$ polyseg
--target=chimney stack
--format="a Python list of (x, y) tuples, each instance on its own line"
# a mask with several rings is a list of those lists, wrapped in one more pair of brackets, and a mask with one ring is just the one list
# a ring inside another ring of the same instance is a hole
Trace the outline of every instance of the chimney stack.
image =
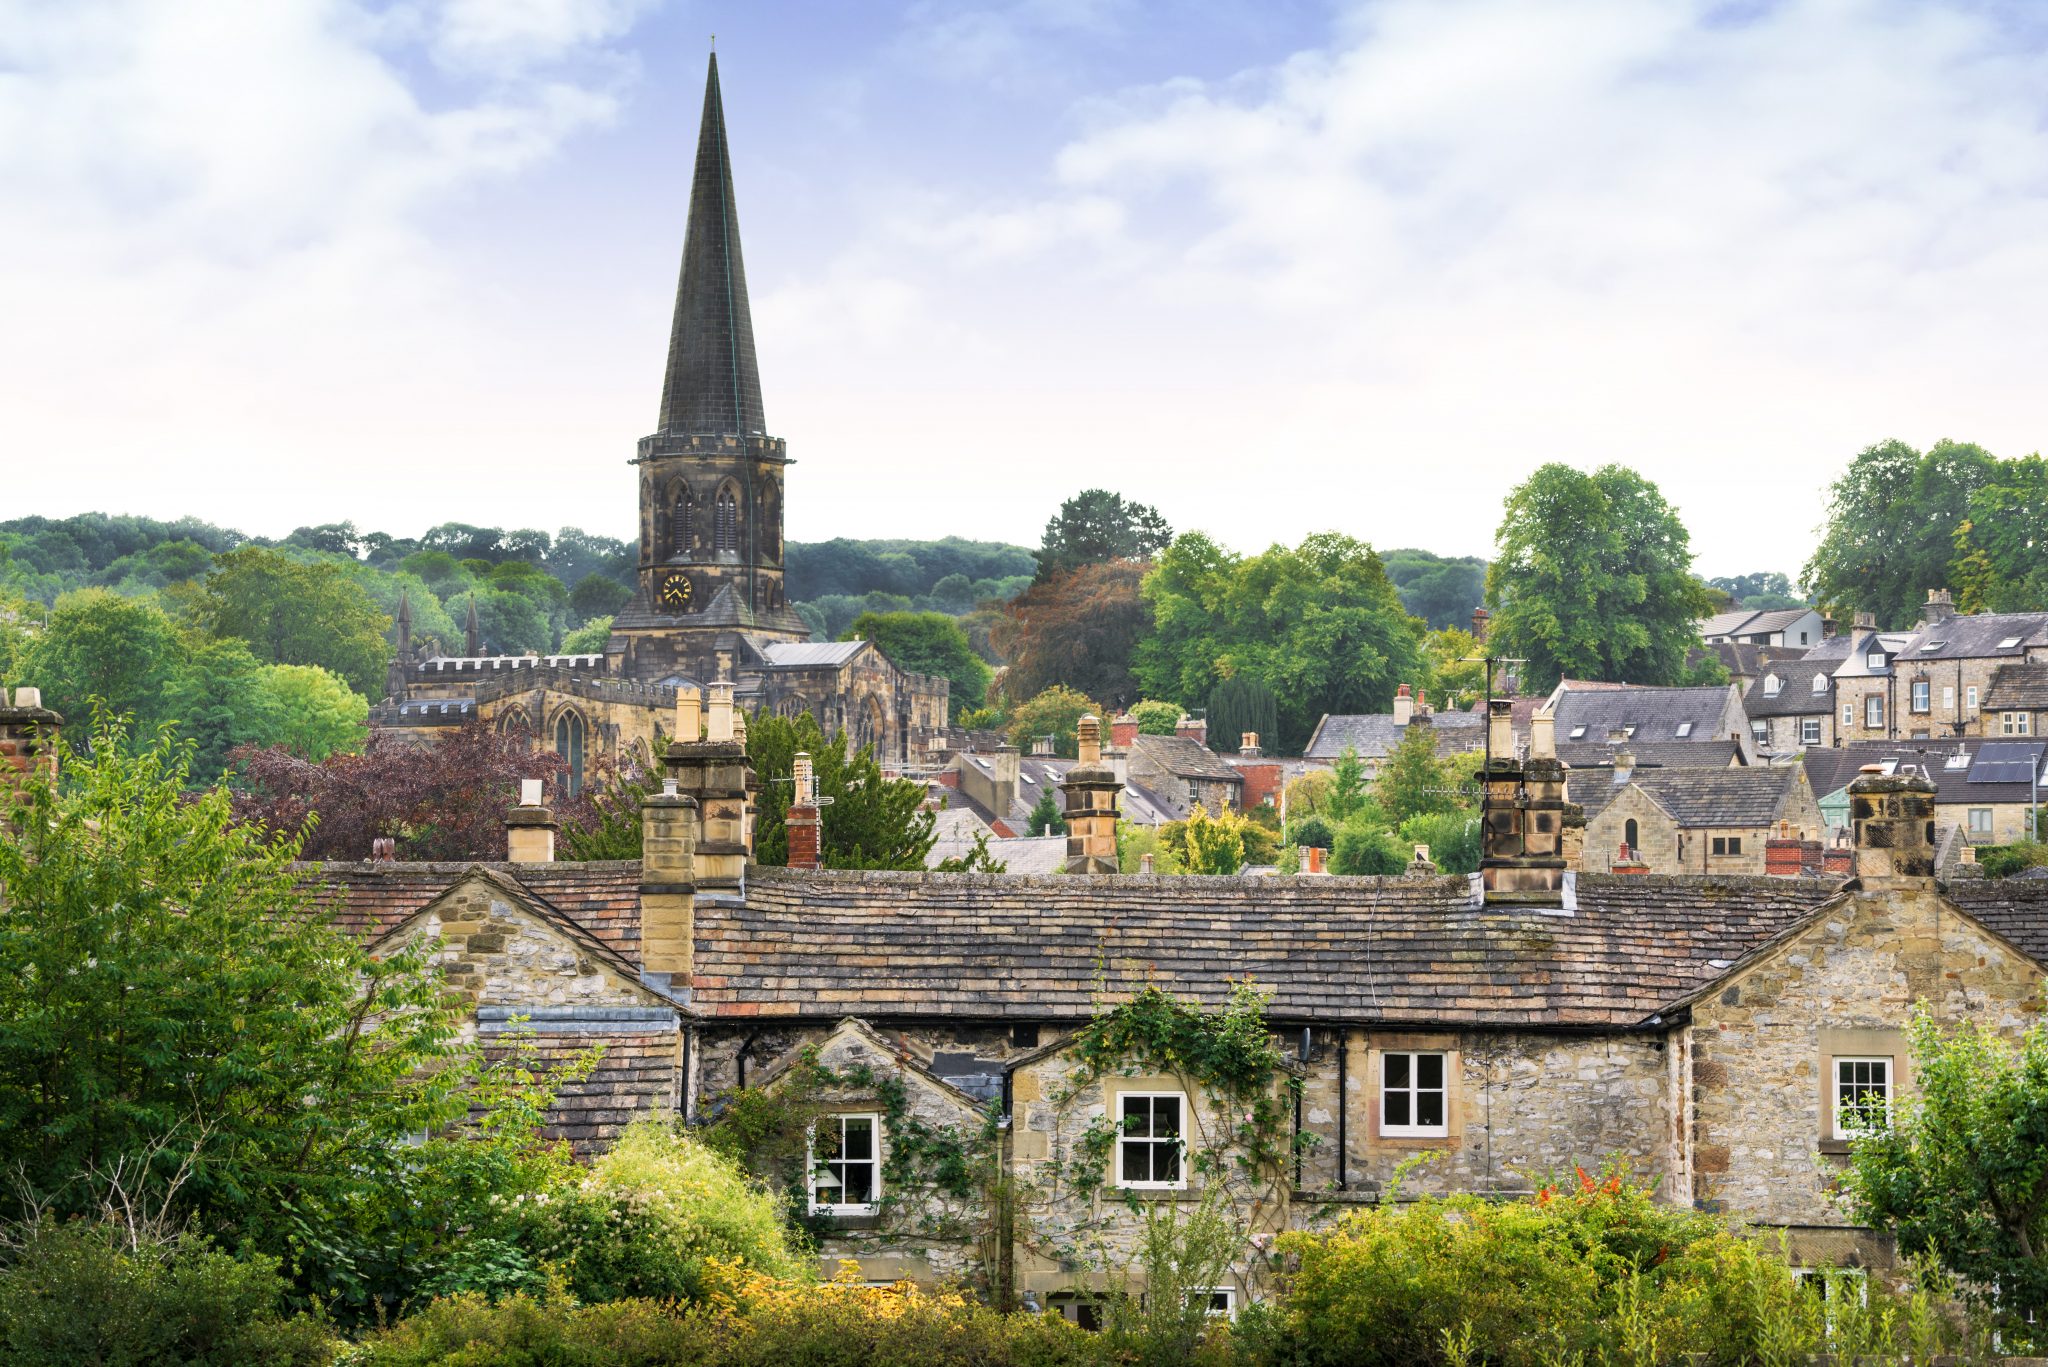
[(1524, 761), (1515, 754), (1511, 729), (1512, 703), (1508, 698), (1488, 699), (1490, 757), (1478, 776), (1484, 788), (1481, 875), (1488, 902), (1559, 903), (1578, 840), (1583, 837), (1583, 809), (1567, 800), (1565, 767), (1557, 758), (1531, 756)]
[(520, 803), (507, 816), (508, 861), (517, 864), (554, 863), (555, 836), (559, 828), (550, 811), (542, 802), (542, 780), (525, 778), (521, 783)]
[(811, 756), (806, 752), (798, 752), (793, 759), (793, 792), (786, 819), (787, 833), (787, 868), (815, 871), (822, 867), (821, 848), (821, 811), (816, 799), (814, 770)]
[[(58, 763), (58, 742), (63, 719), (58, 713), (43, 707), (39, 688), (25, 685), (15, 688), (11, 704), (5, 688), (0, 686), (0, 799), (5, 799), (8, 808), (21, 799), (27, 779), (36, 774), (54, 779)], [(4, 819), (5, 808), (0, 808), (0, 819)]]
[(1413, 852), (1413, 859), (1403, 875), (1409, 878), (1424, 878), (1437, 876), (1440, 867), (1431, 861), (1429, 847), (1425, 844), (1415, 844)]
[(693, 883), (706, 894), (738, 894), (752, 846), (750, 789), (755, 785), (743, 738), (744, 721), (735, 715), (731, 682), (710, 684), (708, 702), (699, 712), (699, 693), (689, 686), (677, 689), (676, 733), (662, 759), (679, 795), (693, 800)]
[(1851, 806), (1854, 876), (1868, 887), (1910, 886), (1931, 881), (1935, 874), (1935, 783), (1919, 773), (1886, 775), (1878, 765), (1866, 765), (1847, 790)]
[(1196, 718), (1184, 714), (1179, 720), (1176, 726), (1176, 735), (1194, 740), (1199, 744), (1207, 746), (1207, 718)]
[(1114, 718), (1111, 723), (1111, 745), (1119, 749), (1128, 750), (1134, 743), (1140, 731), (1139, 724), (1129, 713), (1123, 713)]
[(1242, 732), (1239, 753), (1239, 758), (1250, 759), (1261, 758), (1263, 753), (1260, 744), (1259, 734), (1255, 732)]
[(1398, 728), (1406, 727), (1412, 721), (1414, 713), (1414, 703), (1411, 693), (1411, 686), (1405, 683), (1398, 686), (1392, 705), (1392, 716), (1394, 725)]
[(1627, 785), (1632, 779), (1636, 761), (1633, 751), (1625, 746), (1616, 750), (1613, 757), (1613, 786), (1620, 787)]
[(998, 819), (1009, 819), (1009, 813), (1019, 800), (1020, 786), (1020, 754), (1016, 747), (1005, 743), (997, 747), (991, 763), (993, 792), (991, 809)]
[(1113, 874), (1119, 871), (1116, 826), (1120, 814), (1117, 805), (1122, 786), (1113, 770), (1102, 762), (1099, 719), (1091, 715), (1080, 718), (1077, 729), (1079, 759), (1059, 784), (1064, 799), (1067, 828), (1066, 872), (1076, 874)]
[(1874, 611), (1857, 611), (1853, 613), (1852, 628), (1856, 630), (1876, 630), (1877, 625)]
[(694, 960), (694, 908), (696, 892), (696, 848), (698, 805), (692, 797), (678, 792), (675, 779), (665, 780), (664, 791), (642, 799), (643, 845), (639, 892), (643, 981), (681, 1002), (689, 1001)]
[(1557, 759), (1555, 735), (1555, 716), (1548, 709), (1533, 714), (1530, 727), (1530, 758), (1535, 759)]
[(1056, 752), (1056, 738), (1051, 735), (1041, 735), (1033, 739), (1031, 752), (1034, 758), (1049, 758), (1054, 756)]
[(1474, 607), (1471, 618), (1471, 633), (1480, 644), (1486, 644), (1490, 622), (1490, 613), (1484, 606)]
[(1946, 588), (1928, 589), (1926, 602), (1923, 607), (1921, 619), (1923, 625), (1933, 626), (1947, 620), (1954, 615), (1954, 605), (1951, 593)]
[(1515, 752), (1511, 699), (1490, 697), (1487, 701), (1487, 737), (1489, 750), (1495, 763), (1513, 760)]
[(1321, 846), (1303, 845), (1298, 847), (1298, 866), (1297, 871), (1299, 875), (1324, 875), (1328, 872), (1326, 866), (1326, 852)]

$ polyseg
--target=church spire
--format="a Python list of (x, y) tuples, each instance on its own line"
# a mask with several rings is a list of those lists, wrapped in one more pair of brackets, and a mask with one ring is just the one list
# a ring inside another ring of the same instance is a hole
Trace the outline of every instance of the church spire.
[(744, 270), (715, 52), (710, 59), (683, 258), (661, 404), (659, 434), (765, 434), (765, 423)]

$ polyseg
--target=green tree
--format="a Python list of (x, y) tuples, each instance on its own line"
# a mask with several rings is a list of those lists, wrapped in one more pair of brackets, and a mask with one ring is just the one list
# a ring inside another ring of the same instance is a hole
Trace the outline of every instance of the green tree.
[(990, 620), (989, 639), (992, 649), (1009, 664), (1004, 689), (1013, 698), (1025, 698), (1054, 685), (1064, 685), (1117, 704), (1136, 697), (1139, 691), (1131, 668), (1135, 650), (1151, 627), (1151, 613), (1141, 593), (1147, 564), (1121, 559), (1079, 566), (1031, 586), (1002, 607)]
[(1225, 678), (1239, 677), (1264, 683), (1279, 701), (1274, 748), (1289, 752), (1301, 746), (1322, 714), (1387, 711), (1398, 684), (1423, 678), (1422, 623), (1406, 613), (1376, 554), (1365, 544), (1337, 534), (1312, 535), (1295, 548), (1276, 546), (1255, 557), (1237, 557), (1196, 532), (1177, 537), (1144, 580), (1144, 595), (1152, 607), (1156, 629), (1137, 649), (1134, 669), (1149, 695), (1203, 699)]
[(1889, 440), (1864, 449), (1831, 488), (1823, 538), (1804, 569), (1805, 582), (1820, 602), (1840, 616), (1859, 610), (1875, 613), (1882, 626), (1902, 626), (1914, 621), (1927, 590), (1947, 585), (1958, 530), (1971, 515), (1972, 495), (1998, 478), (1998, 459), (1973, 444), (1942, 441), (1923, 454), (1901, 441)]
[(1171, 541), (1173, 533), (1163, 517), (1151, 506), (1126, 501), (1118, 494), (1102, 489), (1088, 489), (1068, 499), (1047, 523), (1038, 554), (1037, 580), (1042, 583), (1082, 566), (1115, 560), (1148, 561)]
[(1043, 791), (1028, 817), (1028, 831), (1031, 836), (1062, 835), (1067, 834), (1067, 824), (1054, 796), (1052, 788), (1048, 785)]
[(2048, 605), (2048, 544), (2044, 544), (2040, 529), (2048, 524), (2048, 462), (2037, 455), (2000, 463), (1993, 479), (1970, 494), (1969, 514), (1953, 533), (1954, 552), (1949, 579), (1955, 590), (1958, 610), (1965, 612), (2035, 612)]
[(1446, 558), (1424, 550), (1405, 548), (1385, 552), (1383, 558), (1389, 577), (1396, 586), (1406, 609), (1435, 629), (1468, 626), (1473, 610), (1483, 602), (1487, 562), (1477, 557)]
[(818, 796), (831, 799), (821, 812), (821, 858), (827, 868), (921, 870), (936, 838), (934, 815), (922, 809), (926, 791), (920, 783), (885, 778), (870, 745), (849, 756), (842, 738), (827, 738), (809, 712), (793, 719), (764, 713), (755, 714), (748, 722), (747, 754), (761, 785), (755, 820), (755, 862), (766, 865), (786, 865), (788, 856), (786, 822), (796, 753), (805, 752), (812, 756)]
[(280, 745), (316, 764), (337, 753), (359, 751), (365, 742), (368, 702), (334, 674), (317, 666), (281, 665), (265, 667), (259, 680), (267, 723), (266, 733), (249, 739), (257, 745)]
[(1189, 874), (1234, 875), (1241, 871), (1245, 862), (1245, 818), (1226, 811), (1212, 818), (1202, 804), (1197, 804), (1182, 827), (1179, 852), (1185, 869)]
[(1271, 747), (1278, 743), (1277, 701), (1271, 689), (1258, 679), (1239, 676), (1223, 680), (1210, 692), (1206, 714), (1209, 746), (1220, 753), (1236, 754), (1241, 747), (1242, 737), (1248, 733), (1258, 736), (1262, 746)]
[(1485, 646), (1469, 632), (1458, 628), (1445, 628), (1430, 632), (1423, 643), (1429, 664), (1429, 690), (1439, 706), (1446, 709), (1466, 709), (1482, 698), (1485, 691)]
[(177, 1209), (203, 1215), (211, 1228), (279, 1253), (323, 1211), (404, 1167), (407, 1139), (467, 1114), (457, 1005), (445, 996), (425, 943), (373, 959), (358, 936), (336, 932), (292, 867), (298, 843), (234, 825), (224, 789), (186, 796), (186, 753), (165, 740), (134, 754), (116, 728), (95, 724), (89, 750), (63, 748), (63, 786), (36, 779), (0, 827), (0, 878), (10, 910), (0, 921), (0, 1162), (18, 1177), (9, 1199), (44, 1199), (58, 1215), (93, 1205), (92, 1173), (124, 1172), (136, 1192), (162, 1200), (175, 1170), (188, 1168)]
[(1332, 820), (1341, 823), (1349, 819), (1368, 798), (1369, 783), (1362, 760), (1354, 746), (1346, 746), (1332, 766), (1330, 787), (1325, 809)]
[(133, 715), (139, 729), (149, 730), (166, 718), (166, 690), (179, 671), (181, 647), (172, 623), (154, 601), (124, 598), (104, 588), (77, 590), (60, 596), (49, 614), (48, 626), (33, 638), (19, 676), (41, 687), (47, 705), (75, 720), (90, 717), (94, 698), (101, 699), (113, 713)]
[(1713, 607), (1706, 588), (1692, 575), (1688, 534), (1677, 514), (1652, 484), (1624, 466), (1606, 466), (1590, 475), (1555, 462), (1542, 467), (1508, 496), (1487, 587), (1492, 616), (1490, 642), (1502, 655), (1525, 657), (1524, 686), (1547, 691), (1563, 676), (1647, 684), (1685, 683), (1688, 652), (1698, 644), (1697, 623)]
[(1147, 699), (1133, 705), (1125, 711), (1137, 723), (1140, 734), (1157, 735), (1175, 735), (1179, 722), (1186, 710), (1176, 703)]
[(273, 704), (264, 676), (267, 667), (257, 660), (243, 640), (231, 639), (205, 641), (189, 652), (165, 686), (162, 705), (168, 717), (177, 723), (179, 734), (194, 744), (187, 779), (196, 786), (210, 786), (221, 778), (232, 749), (246, 743), (266, 744), (275, 727)]
[(250, 545), (219, 556), (205, 582), (204, 614), (215, 636), (245, 639), (259, 659), (275, 664), (317, 665), (329, 670), (365, 696), (380, 693), (391, 650), (385, 636), (391, 621), (341, 566), (328, 562), (304, 563), (278, 551)]
[(1354, 876), (1369, 875), (1388, 876), (1402, 873), (1412, 860), (1412, 847), (1386, 827), (1380, 814), (1369, 809), (1362, 809), (1337, 828), (1329, 862), (1329, 871), (1334, 874)]
[(570, 595), (569, 603), (577, 617), (585, 623), (601, 617), (608, 620), (631, 598), (631, 590), (613, 580), (597, 574), (588, 574), (577, 584)]
[[(1452, 812), (1469, 804), (1456, 793), (1446, 790), (1454, 785), (1444, 763), (1437, 758), (1434, 728), (1426, 725), (1410, 725), (1382, 767), (1375, 785), (1379, 806), (1397, 824), (1417, 815)], [(1451, 761), (1466, 771), (1474, 768), (1470, 757)]]
[(1092, 714), (1101, 720), (1109, 715), (1104, 708), (1078, 691), (1062, 686), (1054, 686), (1017, 705), (1010, 714), (1009, 742), (1021, 751), (1028, 752), (1033, 741), (1042, 736), (1053, 736), (1056, 753), (1067, 758), (1077, 757), (1077, 725), (1081, 717)]
[(613, 620), (611, 616), (593, 617), (581, 626), (564, 635), (561, 645), (561, 652), (567, 654), (584, 654), (603, 653), (609, 641)]
[[(505, 589), (485, 589), (474, 594), (483, 648), (489, 654), (537, 654), (550, 652), (555, 639), (546, 608), (526, 594)], [(469, 596), (447, 602), (448, 611), (459, 619), (466, 618)]]
[(975, 653), (958, 623), (946, 614), (928, 612), (866, 613), (856, 618), (843, 639), (865, 639), (875, 644), (891, 661), (907, 671), (945, 677), (949, 682), (949, 719), (956, 718), (963, 709), (982, 705), (993, 673), (988, 664)]
[(1917, 1098), (1895, 1107), (1887, 1122), (1854, 1140), (1845, 1181), (1848, 1203), (1858, 1220), (1895, 1235), (1903, 1252), (1931, 1254), (1956, 1278), (1967, 1296), (1992, 1311), (2012, 1348), (2048, 1345), (2048, 1029), (2036, 1022), (2016, 1045), (1966, 1020), (1946, 1033), (1922, 1003), (1908, 1029)]

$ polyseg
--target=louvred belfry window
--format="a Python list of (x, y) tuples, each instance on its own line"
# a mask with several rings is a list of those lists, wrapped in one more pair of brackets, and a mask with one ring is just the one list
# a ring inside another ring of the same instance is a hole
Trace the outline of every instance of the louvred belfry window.
[(715, 549), (722, 551), (737, 551), (737, 531), (736, 502), (728, 490), (718, 495), (715, 513)]

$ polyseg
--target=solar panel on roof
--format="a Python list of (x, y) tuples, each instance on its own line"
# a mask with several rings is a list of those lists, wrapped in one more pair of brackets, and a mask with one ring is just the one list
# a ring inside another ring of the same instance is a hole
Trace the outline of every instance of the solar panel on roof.
[(2007, 742), (1987, 745), (1980, 748), (1967, 776), (1967, 783), (2008, 783), (2025, 784), (2038, 769), (2044, 749), (2044, 743), (2018, 743)]

